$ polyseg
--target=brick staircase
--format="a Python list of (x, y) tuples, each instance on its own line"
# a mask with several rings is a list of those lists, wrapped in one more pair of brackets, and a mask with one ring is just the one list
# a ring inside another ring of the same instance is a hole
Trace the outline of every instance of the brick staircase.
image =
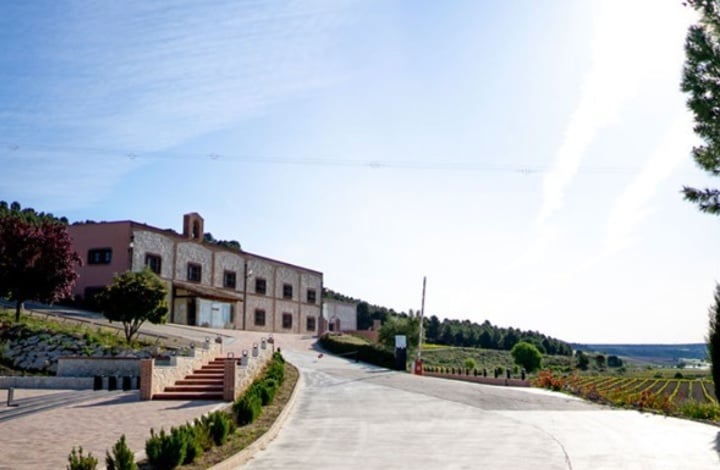
[(223, 400), (224, 372), (224, 358), (216, 358), (209, 363), (203, 366), (181, 380), (176, 381), (175, 385), (165, 387), (164, 391), (153, 395), (152, 399), (157, 400)]

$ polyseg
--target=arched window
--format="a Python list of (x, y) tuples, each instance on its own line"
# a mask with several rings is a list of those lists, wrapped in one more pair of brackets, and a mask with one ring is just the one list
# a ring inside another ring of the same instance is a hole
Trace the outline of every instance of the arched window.
[(200, 237), (200, 225), (198, 221), (194, 221), (192, 227), (192, 238), (195, 239), (199, 239)]

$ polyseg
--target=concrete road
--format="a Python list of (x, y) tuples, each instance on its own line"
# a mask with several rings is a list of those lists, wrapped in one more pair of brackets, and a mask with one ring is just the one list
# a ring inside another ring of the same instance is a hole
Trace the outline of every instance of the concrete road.
[(496, 387), (417, 376), (380, 369), (329, 356), (318, 358), (317, 352), (285, 350), (285, 356), (302, 370), (303, 382), (294, 411), (277, 438), (242, 468), (253, 469), (316, 469), (320, 468), (367, 469), (466, 469), (489, 468), (524, 469), (716, 469), (720, 467), (720, 428), (679, 419), (596, 406), (568, 396), (539, 390)]

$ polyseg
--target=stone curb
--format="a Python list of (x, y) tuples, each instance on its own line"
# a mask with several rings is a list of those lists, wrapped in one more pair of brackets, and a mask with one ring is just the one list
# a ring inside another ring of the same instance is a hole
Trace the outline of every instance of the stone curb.
[(299, 391), (303, 386), (302, 375), (298, 367), (298, 378), (293, 391), (286, 405), (268, 431), (247, 447), (229, 458), (209, 468), (209, 470), (229, 470), (241, 466), (254, 457), (257, 452), (264, 450), (267, 446), (279, 433), (286, 420), (290, 415), (295, 405)]

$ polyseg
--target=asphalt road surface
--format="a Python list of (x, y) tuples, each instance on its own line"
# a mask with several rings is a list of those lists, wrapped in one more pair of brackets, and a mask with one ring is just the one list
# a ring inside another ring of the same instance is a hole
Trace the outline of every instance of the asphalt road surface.
[(381, 369), (326, 355), (319, 359), (317, 352), (285, 350), (284, 355), (300, 369), (303, 379), (294, 410), (276, 439), (242, 467), (252, 469), (466, 469), (489, 468), (524, 469), (720, 469), (720, 428), (689, 421), (626, 410), (616, 410), (591, 404), (565, 395), (538, 390), (497, 387), (418, 376)]

